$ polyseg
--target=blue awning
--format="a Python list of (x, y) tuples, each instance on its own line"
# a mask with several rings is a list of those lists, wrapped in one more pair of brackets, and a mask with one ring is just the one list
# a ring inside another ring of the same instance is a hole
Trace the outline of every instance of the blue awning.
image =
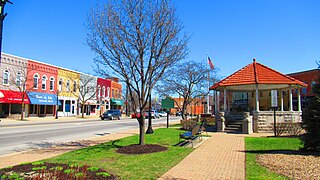
[[(57, 105), (57, 96), (54, 94), (43, 93), (37, 92), (30, 92), (29, 91), (28, 96), (30, 100), (30, 104), (45, 105)], [(58, 105), (60, 106), (61, 105), (60, 101), (58, 101)]]

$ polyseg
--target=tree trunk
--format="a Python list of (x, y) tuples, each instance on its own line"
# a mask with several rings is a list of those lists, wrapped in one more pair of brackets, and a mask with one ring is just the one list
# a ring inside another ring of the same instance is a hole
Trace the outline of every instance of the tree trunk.
[(138, 117), (139, 127), (139, 145), (144, 145), (145, 143), (145, 119), (143, 115), (141, 114), (139, 118)]
[(186, 120), (187, 118), (186, 113), (186, 109), (187, 105), (186, 107), (185, 102), (182, 107), (182, 110), (181, 115), (183, 120)]
[(82, 114), (82, 118), (84, 118), (84, 103), (82, 103), (82, 110), (81, 108)]
[(23, 120), (24, 116), (24, 97), (25, 99), (24, 94), (23, 92), (22, 97), (21, 110), (21, 120)]

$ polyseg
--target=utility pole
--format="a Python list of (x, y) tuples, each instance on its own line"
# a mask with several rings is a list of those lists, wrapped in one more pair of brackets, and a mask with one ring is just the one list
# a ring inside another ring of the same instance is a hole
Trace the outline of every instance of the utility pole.
[(0, 0), (0, 63), (1, 65), (1, 60), (2, 44), (2, 38), (3, 26), (3, 22), (7, 14), (8, 13), (4, 13), (4, 9), (5, 5), (7, 2), (11, 4), (14, 4), (8, 0)]

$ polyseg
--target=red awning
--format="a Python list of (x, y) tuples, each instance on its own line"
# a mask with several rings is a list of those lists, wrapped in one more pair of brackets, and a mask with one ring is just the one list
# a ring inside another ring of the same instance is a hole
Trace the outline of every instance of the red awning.
[(22, 94), (24, 94), (24, 103), (26, 104), (30, 104), (30, 102), (26, 93), (19, 92), (15, 91), (5, 90), (0, 90), (0, 103), (5, 103), (18, 104), (22, 104)]

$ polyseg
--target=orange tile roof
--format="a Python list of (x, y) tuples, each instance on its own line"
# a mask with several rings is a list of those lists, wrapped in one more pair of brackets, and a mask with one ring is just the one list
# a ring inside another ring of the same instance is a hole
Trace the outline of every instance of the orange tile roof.
[(244, 67), (238, 71), (229, 76), (217, 83), (211, 87), (210, 86), (210, 90), (213, 90), (220, 87), (247, 85), (258, 84), (285, 84), (292, 85), (307, 86), (306, 84), (298, 80), (287, 75), (285, 75), (272, 69), (257, 62), (253, 58), (253, 63), (250, 64)]

